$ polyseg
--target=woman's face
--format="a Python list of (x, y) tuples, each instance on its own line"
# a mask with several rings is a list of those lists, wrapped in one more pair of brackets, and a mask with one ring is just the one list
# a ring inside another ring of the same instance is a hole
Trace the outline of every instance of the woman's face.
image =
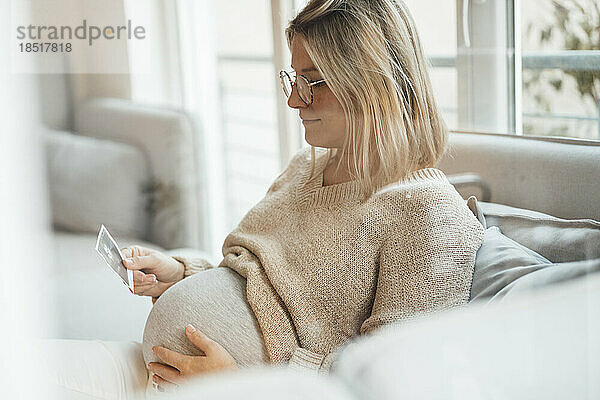
[[(305, 131), (305, 139), (311, 146), (326, 148), (342, 148), (346, 132), (346, 123), (343, 110), (339, 102), (327, 85), (313, 85), (314, 101), (308, 106), (299, 98), (295, 85), (288, 100), (289, 107), (298, 109)], [(305, 49), (303, 39), (297, 35), (293, 40), (291, 45), (292, 61), (292, 67), (298, 75), (304, 75), (311, 81), (323, 79)]]

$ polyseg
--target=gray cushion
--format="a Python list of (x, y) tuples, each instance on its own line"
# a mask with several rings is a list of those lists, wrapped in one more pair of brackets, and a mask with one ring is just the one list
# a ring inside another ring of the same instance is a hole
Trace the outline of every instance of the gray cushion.
[(492, 203), (479, 202), (478, 205), (484, 213), (487, 226), (498, 226), (503, 234), (524, 246), (533, 250), (553, 262), (568, 262), (600, 258), (600, 222), (589, 219), (571, 220), (562, 219), (538, 212)]
[(490, 227), (485, 230), (484, 240), (476, 255), (474, 273), (471, 291), (471, 300), (483, 299), (493, 296), (505, 287), (524, 275), (531, 273), (552, 264), (547, 259), (513, 240), (502, 234), (498, 227)]
[(135, 238), (145, 238), (148, 231), (149, 217), (148, 213), (149, 197), (145, 191), (150, 177), (144, 155), (138, 148), (127, 144), (75, 135), (69, 132), (49, 131), (45, 133), (48, 182), (53, 221), (56, 227), (73, 232), (97, 232), (102, 223), (112, 232)]
[(600, 271), (600, 258), (598, 259), (587, 260), (565, 263), (545, 264), (538, 269), (522, 277), (507, 285), (494, 296), (491, 301), (511, 299), (515, 296), (543, 287), (586, 276)]

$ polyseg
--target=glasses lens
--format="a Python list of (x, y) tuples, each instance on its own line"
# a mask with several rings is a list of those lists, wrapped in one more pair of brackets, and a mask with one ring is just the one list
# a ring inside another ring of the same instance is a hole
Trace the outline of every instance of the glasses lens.
[(292, 86), (291, 79), (288, 73), (284, 71), (280, 71), (280, 79), (285, 96), (288, 98), (290, 97), (292, 90)]
[(298, 92), (298, 94), (302, 101), (308, 105), (311, 101), (311, 97), (309, 84), (307, 80), (303, 77), (302, 76), (298, 76), (296, 80), (296, 88)]

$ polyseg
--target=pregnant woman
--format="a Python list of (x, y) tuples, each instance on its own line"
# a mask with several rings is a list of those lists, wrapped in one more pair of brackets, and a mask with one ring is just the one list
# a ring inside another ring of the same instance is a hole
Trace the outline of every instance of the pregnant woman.
[(136, 246), (125, 249), (127, 268), (134, 270), (136, 294), (152, 296), (155, 303), (146, 324), (143, 347), (144, 359), (154, 382), (160, 389), (170, 389), (199, 374), (263, 364), (288, 364), (300, 368), (328, 371), (343, 344), (356, 336), (369, 334), (385, 324), (398, 323), (468, 303), (475, 255), (483, 240), (483, 229), (441, 170), (433, 168), (446, 149), (447, 132), (434, 98), (423, 51), (413, 20), (401, 0), (312, 0), (291, 21), (286, 32), (292, 56), (291, 70), (279, 73), (289, 107), (298, 110), (310, 149), (298, 151), (282, 174), (273, 182), (263, 199), (249, 211), (223, 244), (223, 259), (216, 267), (201, 259), (168, 256)]

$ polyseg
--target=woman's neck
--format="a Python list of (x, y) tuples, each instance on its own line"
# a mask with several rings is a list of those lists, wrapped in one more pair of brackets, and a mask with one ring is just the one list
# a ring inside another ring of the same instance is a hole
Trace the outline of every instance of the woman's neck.
[[(323, 186), (327, 186), (339, 184), (343, 183), (348, 182), (355, 179), (350, 172), (348, 168), (348, 161), (350, 158), (347, 154), (341, 156), (336, 155), (330, 158), (323, 172)], [(342, 160), (338, 170), (337, 166), (340, 159), (340, 157)], [(352, 160), (350, 164), (352, 166)]]
[[(354, 166), (354, 155), (350, 153), (341, 153), (341, 149), (338, 149), (335, 155), (329, 159), (327, 164), (323, 172), (323, 186), (328, 186), (348, 182), (357, 179), (350, 171), (348, 166)], [(376, 171), (379, 165), (379, 159), (372, 152), (370, 159), (371, 159), (370, 166), (371, 172)], [(341, 159), (339, 170), (336, 171), (338, 162)], [(361, 168), (360, 164), (358, 168)]]

